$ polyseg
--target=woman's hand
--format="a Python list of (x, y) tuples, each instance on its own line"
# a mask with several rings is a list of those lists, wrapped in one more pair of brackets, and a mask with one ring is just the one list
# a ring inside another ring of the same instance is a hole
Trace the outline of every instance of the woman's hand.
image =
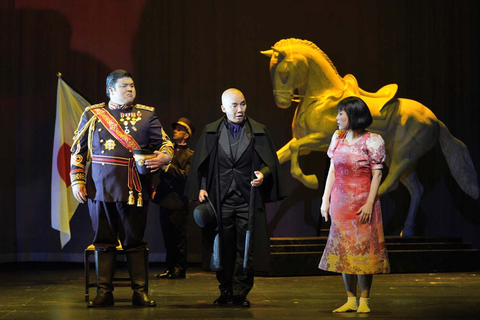
[(326, 220), (324, 221), (328, 221), (328, 218), (330, 206), (330, 201), (328, 200), (323, 200), (320, 209), (322, 217)]
[(357, 213), (355, 214), (360, 215), (359, 219), (362, 224), (370, 223), (371, 221), (372, 213), (373, 209), (373, 205), (372, 205), (368, 203), (364, 205), (357, 211)]
[(378, 169), (374, 169), (372, 172), (372, 180), (369, 193), (368, 198), (365, 204), (358, 210), (356, 214), (360, 215), (359, 220), (362, 224), (370, 223), (372, 215), (373, 208), (378, 196), (378, 191), (380, 184), (382, 176), (382, 170)]

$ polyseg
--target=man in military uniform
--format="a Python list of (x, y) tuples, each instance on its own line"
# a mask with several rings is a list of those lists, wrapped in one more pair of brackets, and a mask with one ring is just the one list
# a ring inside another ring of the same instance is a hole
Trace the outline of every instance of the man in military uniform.
[(195, 128), (189, 118), (181, 117), (178, 121), (172, 124), (173, 130), (173, 134), (172, 139), (175, 143), (174, 148), (175, 152), (172, 162), (160, 171), (160, 180), (154, 200), (160, 207), (160, 221), (166, 253), (167, 270), (163, 273), (155, 275), (159, 278), (164, 279), (180, 279), (185, 278), (187, 266), (187, 239), (186, 232), (188, 208), (188, 201), (184, 195), (185, 184), (187, 179), (193, 154), (193, 150), (187, 147), (187, 142), (194, 132)]
[[(112, 283), (115, 271), (116, 249), (119, 239), (125, 252), (133, 290), (132, 304), (136, 306), (151, 307), (157, 305), (148, 297), (148, 253), (144, 236), (146, 225), (151, 183), (146, 175), (139, 174), (134, 158), (135, 150), (150, 148), (156, 155), (154, 159), (141, 163), (154, 173), (173, 159), (173, 144), (163, 130), (154, 108), (132, 103), (137, 95), (131, 74), (123, 70), (115, 70), (106, 79), (106, 92), (110, 100), (107, 104), (103, 103), (87, 107), (81, 118), (73, 143), (70, 175), (74, 197), (81, 203), (87, 202), (95, 234), (94, 239), (97, 280), (97, 295), (94, 300), (89, 302), (88, 307), (106, 307), (114, 304), (113, 289)], [(86, 177), (85, 172), (88, 159), (91, 163)]]
[(190, 200), (198, 200), (202, 203), (208, 197), (215, 206), (218, 235), (212, 260), (219, 284), (220, 296), (214, 301), (214, 305), (232, 304), (244, 307), (251, 306), (247, 296), (253, 286), (254, 277), (253, 270), (268, 271), (269, 265), (269, 238), (264, 203), (284, 199), (285, 193), (280, 180), (278, 159), (270, 136), (265, 126), (246, 116), (247, 103), (242, 92), (232, 88), (223, 92), (221, 109), (226, 116), (206, 126), (197, 144), (188, 179), (186, 192)]

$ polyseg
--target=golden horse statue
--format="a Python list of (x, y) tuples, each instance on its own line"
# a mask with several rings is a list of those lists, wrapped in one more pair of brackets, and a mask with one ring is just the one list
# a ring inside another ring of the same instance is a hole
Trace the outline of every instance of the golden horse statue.
[(316, 175), (305, 175), (299, 165), (298, 157), (314, 151), (327, 151), (332, 135), (337, 128), (336, 123), (337, 105), (340, 100), (350, 96), (358, 96), (366, 102), (374, 120), (368, 130), (380, 134), (385, 140), (387, 156), (386, 165), (390, 171), (379, 188), (379, 194), (383, 195), (397, 188), (399, 180), (408, 190), (411, 197), (410, 206), (402, 234), (404, 236), (413, 236), (415, 217), (424, 189), (416, 174), (416, 164), (419, 158), (439, 142), (453, 176), (463, 191), (476, 200), (479, 194), (477, 175), (467, 148), (461, 141), (452, 136), (448, 129), (427, 107), (416, 101), (394, 97), (399, 87), (395, 84), (386, 85), (375, 93), (366, 92), (359, 87), (356, 79), (351, 73), (342, 78), (326, 54), (310, 41), (292, 38), (279, 41), (269, 50), (260, 52), (270, 58), (270, 68), (274, 98), (277, 106), (284, 109), (291, 107), (292, 101), (298, 103), (292, 123), (293, 138), (277, 152), (281, 164), (291, 160), (291, 175), (309, 188), (318, 189), (318, 181)]

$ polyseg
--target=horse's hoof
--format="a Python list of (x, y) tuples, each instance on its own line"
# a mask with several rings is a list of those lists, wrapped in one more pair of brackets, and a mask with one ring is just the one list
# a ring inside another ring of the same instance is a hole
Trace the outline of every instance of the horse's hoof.
[(408, 237), (415, 236), (415, 234), (413, 230), (414, 229), (407, 228), (405, 229), (400, 232), (400, 236), (403, 237)]

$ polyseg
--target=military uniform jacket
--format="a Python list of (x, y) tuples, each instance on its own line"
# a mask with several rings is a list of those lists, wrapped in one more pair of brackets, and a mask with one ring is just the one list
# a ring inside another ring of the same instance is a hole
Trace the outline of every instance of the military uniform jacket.
[[(174, 156), (170, 165), (165, 170), (160, 172), (160, 182), (157, 187), (154, 201), (159, 204), (167, 208), (168, 208), (172, 205), (169, 205), (177, 199), (184, 199), (183, 195), (193, 156), (194, 151), (185, 145), (184, 146), (175, 144), (174, 151)], [(176, 199), (169, 199), (174, 197)]]
[[(70, 176), (72, 185), (81, 184), (86, 184), (88, 198), (99, 201), (112, 202), (123, 202), (128, 200), (129, 191), (133, 191), (136, 198), (141, 191), (144, 199), (148, 199), (150, 190), (147, 180), (147, 176), (139, 175), (136, 170), (132, 152), (121, 144), (115, 136), (111, 134), (100, 120), (92, 111), (97, 108), (104, 108), (118, 123), (126, 133), (133, 138), (142, 149), (160, 150), (173, 158), (173, 145), (163, 128), (155, 113), (154, 108), (137, 104), (124, 109), (110, 109), (103, 103), (87, 107), (83, 114), (74, 138), (74, 143), (72, 147), (71, 168)], [(87, 160), (91, 161), (86, 178), (85, 174)]]

